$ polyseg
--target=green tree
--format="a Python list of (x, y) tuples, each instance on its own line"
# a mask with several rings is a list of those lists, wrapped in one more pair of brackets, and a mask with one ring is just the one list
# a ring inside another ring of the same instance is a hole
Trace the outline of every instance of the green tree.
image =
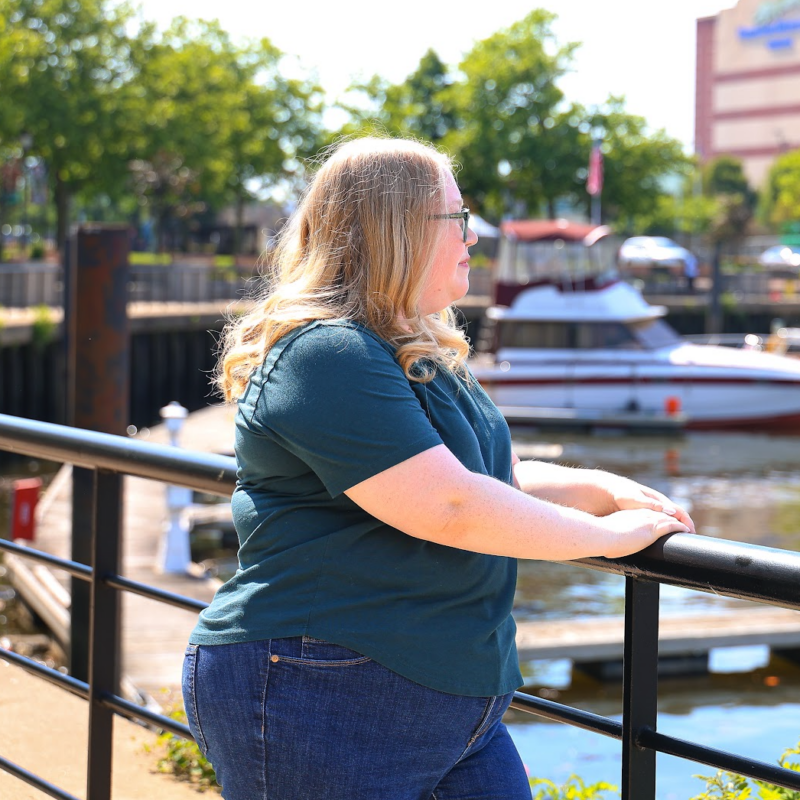
[(368, 82), (352, 85), (351, 91), (359, 93), (369, 101), (366, 108), (351, 104), (342, 106), (352, 118), (346, 128), (347, 132), (371, 127), (378, 128), (396, 135), (411, 135), (430, 142), (440, 141), (455, 125), (456, 116), (451, 104), (449, 89), (453, 81), (449, 71), (433, 49), (426, 51), (415, 71), (400, 84), (392, 84), (375, 74)]
[(719, 156), (706, 163), (702, 169), (702, 184), (704, 193), (711, 196), (721, 194), (734, 194), (749, 195), (753, 193), (744, 172), (741, 160), (731, 156)]
[(767, 180), (761, 196), (760, 216), (764, 222), (777, 228), (800, 222), (800, 150), (794, 150), (778, 157), (773, 164), (768, 174)]
[(59, 246), (63, 244), (68, 226), (70, 200), (81, 188), (90, 187), (92, 191), (114, 191), (113, 187), (122, 184), (129, 145), (124, 111), (123, 90), (130, 80), (132, 70), (130, 37), (128, 31), (132, 18), (130, 6), (97, 0), (0, 0), (0, 19), (4, 27), (0, 41), (0, 84), (5, 103), (17, 109), (20, 129), (30, 134), (33, 142), (31, 153), (46, 160), (57, 209), (57, 238)]
[(589, 116), (588, 123), (592, 130), (600, 132), (604, 157), (604, 176), (602, 198), (604, 218), (615, 222), (619, 230), (632, 231), (640, 230), (640, 219), (655, 213), (666, 192), (663, 187), (664, 177), (676, 174), (688, 174), (691, 168), (691, 159), (684, 154), (681, 143), (661, 130), (650, 133), (644, 118), (625, 112), (623, 97), (610, 97), (607, 103)]
[(559, 45), (552, 31), (553, 14), (537, 9), (520, 21), (475, 44), (458, 67), (464, 78), (451, 87), (449, 94), (455, 127), (444, 137), (444, 144), (456, 153), (464, 168), (459, 178), (465, 195), (471, 198), (491, 217), (500, 218), (512, 200), (521, 201), (533, 214), (559, 196), (574, 191), (574, 173), (579, 168), (575, 148), (579, 140), (578, 122), (570, 126), (571, 115), (560, 108), (564, 95), (556, 82), (567, 72), (576, 44)]
[(236, 203), (238, 221), (256, 183), (275, 182), (300, 170), (300, 158), (316, 149), (319, 136), (321, 106), (318, 88), (304, 81), (286, 79), (279, 70), (282, 53), (266, 39), (238, 44), (215, 22), (192, 21), (178, 17), (161, 37), (147, 30), (136, 54), (140, 62), (133, 103), (142, 122), (136, 143), (137, 158), (132, 165), (134, 173), (148, 173), (146, 165), (161, 167), (148, 172), (159, 177), (148, 184), (137, 181), (148, 190), (142, 195), (158, 221), (163, 244), (163, 231), (173, 218), (184, 218), (201, 204), (215, 210), (228, 203)]

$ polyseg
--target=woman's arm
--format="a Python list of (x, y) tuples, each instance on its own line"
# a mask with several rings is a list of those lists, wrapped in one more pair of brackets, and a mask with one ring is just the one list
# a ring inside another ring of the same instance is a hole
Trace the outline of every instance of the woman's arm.
[(348, 489), (346, 495), (370, 514), (412, 536), (452, 547), (489, 554), (531, 559), (567, 560), (590, 556), (618, 557), (638, 551), (667, 533), (689, 531), (690, 527), (669, 514), (649, 508), (636, 508), (599, 516), (531, 496), (492, 478), (468, 471), (444, 445), (439, 444)]
[(694, 533), (694, 525), (688, 513), (661, 493), (627, 478), (600, 470), (572, 468), (539, 461), (520, 461), (515, 454), (511, 460), (515, 486), (525, 493), (550, 502), (579, 509), (594, 515), (603, 516), (622, 510), (645, 508), (664, 512), (681, 520)]

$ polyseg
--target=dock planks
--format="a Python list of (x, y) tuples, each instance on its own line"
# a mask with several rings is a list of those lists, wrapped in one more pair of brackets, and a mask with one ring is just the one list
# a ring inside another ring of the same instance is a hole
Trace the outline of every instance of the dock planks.
[[(165, 691), (173, 695), (179, 689), (183, 654), (196, 618), (196, 613), (169, 606), (125, 591), (122, 606), (122, 674), (137, 689), (157, 698)], [(219, 584), (218, 580), (188, 575), (164, 574), (158, 570), (160, 542), (168, 518), (164, 483), (126, 476), (124, 480), (125, 503), (123, 529), (122, 573), (125, 577), (168, 591), (209, 602)], [(64, 558), (70, 558), (71, 528), (71, 469), (65, 466), (46, 492), (37, 510), (36, 548)], [(212, 407), (188, 415), (179, 443), (187, 449), (233, 454), (233, 409), (228, 407)], [(144, 438), (159, 444), (169, 444), (169, 438), (163, 424), (151, 428)], [(69, 589), (69, 575), (56, 571), (56, 576), (65, 588)]]
[[(664, 656), (690, 656), (707, 653), (714, 648), (763, 644), (775, 649), (792, 649), (800, 647), (800, 611), (763, 606), (742, 602), (742, 608), (725, 612), (683, 615), (679, 616), (663, 615), (659, 623), (659, 655)], [(624, 624), (622, 615), (611, 617), (599, 617), (550, 621), (531, 621), (518, 623), (517, 643), (520, 660), (554, 659), (567, 658), (579, 663), (622, 660), (623, 653)]]

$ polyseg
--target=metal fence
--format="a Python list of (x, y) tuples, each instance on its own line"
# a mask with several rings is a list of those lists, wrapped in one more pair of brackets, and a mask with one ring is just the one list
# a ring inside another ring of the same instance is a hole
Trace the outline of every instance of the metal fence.
[[(130, 302), (207, 302), (238, 299), (257, 290), (262, 279), (257, 266), (215, 266), (208, 264), (175, 263), (167, 265), (130, 265), (128, 273), (128, 298)], [(60, 265), (32, 262), (25, 264), (0, 264), (0, 307), (21, 308), (43, 305), (58, 307), (63, 304), (63, 272)], [(800, 271), (754, 267), (739, 273), (721, 275), (720, 291), (740, 302), (774, 302), (780, 300), (800, 300)], [(695, 283), (695, 288), (690, 290), (685, 279), (668, 271), (653, 270), (638, 277), (628, 277), (648, 295), (694, 295), (704, 298), (711, 290), (711, 278), (701, 277)], [(488, 297), (491, 293), (492, 271), (488, 269), (475, 269), (470, 278), (470, 295)]]
[[(172, 264), (168, 265), (131, 265), (128, 269), (128, 298), (130, 302), (210, 302), (220, 300), (235, 300), (251, 292), (260, 280), (258, 269), (253, 266), (217, 266), (206, 264)], [(21, 264), (0, 264), (0, 306), (11, 308), (23, 308), (42, 305), (58, 307), (63, 304), (63, 270), (59, 265), (36, 262)]]
[[(0, 415), (0, 449), (92, 470), (92, 565), (79, 564), (0, 540), (0, 549), (64, 570), (91, 585), (89, 632), (90, 659), (89, 682), (83, 682), (13, 653), (2, 651), (0, 656), (88, 701), (89, 737), (86, 800), (107, 800), (111, 795), (112, 724), (114, 713), (190, 739), (189, 728), (119, 697), (120, 592), (126, 591), (197, 612), (206, 604), (132, 581), (120, 575), (121, 534), (119, 512), (123, 475), (135, 475), (214, 494), (229, 495), (235, 482), (235, 462), (231, 458), (181, 450), (94, 432)], [(667, 536), (641, 553), (620, 560), (594, 558), (575, 562), (586, 567), (626, 576), (622, 722), (517, 691), (512, 707), (620, 740), (622, 753), (621, 787), (623, 800), (655, 800), (656, 754), (660, 752), (800, 791), (800, 773), (663, 734), (657, 731), (658, 627), (660, 582), (800, 610), (800, 553), (791, 552), (688, 534)], [(0, 755), (0, 767), (52, 797), (67, 800), (78, 799)]]

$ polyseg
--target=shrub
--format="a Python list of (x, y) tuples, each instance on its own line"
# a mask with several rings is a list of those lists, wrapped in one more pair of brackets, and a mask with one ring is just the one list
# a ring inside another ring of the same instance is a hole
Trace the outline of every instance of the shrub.
[(565, 784), (559, 786), (551, 780), (535, 778), (530, 778), (530, 783), (533, 790), (539, 789), (533, 793), (532, 800), (604, 800), (608, 796), (603, 793), (611, 792), (618, 796), (618, 787), (604, 782), (586, 785), (581, 778), (573, 774), (567, 780)]
[[(706, 781), (706, 790), (695, 797), (690, 800), (800, 800), (800, 792), (780, 787), (758, 780), (749, 780), (735, 773), (719, 771), (715, 776), (695, 775), (699, 778)], [(796, 747), (787, 749), (778, 760), (779, 765), (800, 773), (800, 763), (791, 760), (792, 756), (800, 755), (800, 742)]]
[[(196, 743), (178, 736), (170, 732), (164, 732), (157, 738), (162, 752), (157, 764), (158, 771), (172, 774), (177, 778), (188, 781), (196, 785), (201, 790), (215, 790), (219, 791), (214, 770), (212, 766), (200, 751)], [(170, 712), (169, 717), (184, 724), (186, 720), (185, 712), (181, 709)]]

